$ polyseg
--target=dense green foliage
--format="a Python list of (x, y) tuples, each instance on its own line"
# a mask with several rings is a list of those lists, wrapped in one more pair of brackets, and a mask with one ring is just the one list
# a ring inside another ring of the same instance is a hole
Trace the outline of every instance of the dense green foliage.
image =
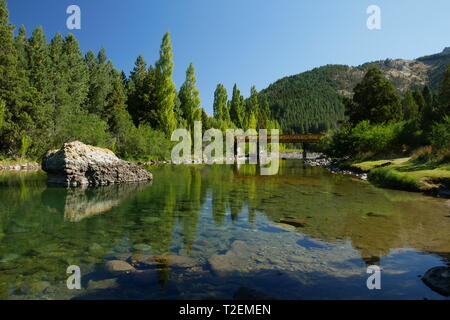
[[(75, 35), (69, 34), (64, 38), (58, 33), (49, 43), (42, 28), (37, 27), (29, 38), (23, 26), (14, 37), (14, 26), (10, 25), (5, 0), (0, 1), (0, 156), (15, 158), (23, 157), (40, 158), (47, 150), (61, 147), (64, 142), (79, 140), (85, 143), (110, 148), (119, 155), (130, 159), (169, 158), (172, 144), (169, 140), (174, 128), (181, 127), (192, 130), (195, 121), (203, 121), (204, 129), (217, 128), (222, 130), (239, 127), (245, 128), (261, 126), (277, 127), (277, 123), (272, 121), (267, 106), (260, 113), (256, 89), (253, 88), (249, 106), (235, 85), (232, 100), (228, 101), (227, 93), (222, 85), (216, 93), (215, 106), (215, 117), (209, 117), (201, 107), (194, 66), (190, 64), (186, 72), (186, 79), (178, 93), (173, 79), (173, 50), (169, 32), (165, 34), (160, 47), (159, 58), (153, 65), (148, 65), (143, 56), (139, 56), (129, 77), (116, 69), (103, 48), (96, 54), (90, 50), (83, 56)], [(245, 113), (250, 108), (253, 112)]]
[[(401, 155), (430, 144), (429, 155), (422, 155), (415, 158), (428, 159), (439, 159), (448, 161), (448, 154), (450, 150), (450, 118), (448, 114), (448, 103), (450, 96), (450, 65), (443, 75), (438, 93), (434, 93), (427, 85), (421, 90), (407, 91), (403, 99), (399, 96), (393, 85), (385, 78), (380, 70), (373, 68), (369, 69), (362, 81), (355, 86), (353, 98), (345, 98), (347, 121), (337, 130), (328, 134), (321, 142), (321, 148), (331, 156), (367, 159), (377, 157)], [(389, 178), (391, 174), (384, 172), (385, 179)]]
[(438, 90), (445, 70), (450, 62), (450, 49), (446, 49), (442, 53), (413, 60), (393, 60), (389, 59), (366, 63), (360, 66), (354, 67), (343, 65), (328, 65), (295, 75), (280, 79), (261, 92), (266, 95), (274, 116), (279, 122), (285, 133), (307, 133), (324, 132), (328, 130), (337, 128), (344, 118), (344, 111), (347, 100), (342, 101), (342, 96), (349, 98), (353, 96), (353, 90), (371, 68), (378, 68), (385, 74), (401, 96), (405, 96), (409, 90), (414, 91), (426, 83), (432, 91)]
[(417, 59), (426, 66), (430, 85), (423, 88), (400, 72), (385, 77), (387, 70), (415, 67), (418, 62), (401, 62), (390, 60), (370, 63), (357, 67), (330, 65), (279, 80), (260, 92), (253, 86), (246, 100), (235, 83), (230, 98), (223, 84), (218, 85), (214, 95), (214, 116), (210, 118), (202, 108), (193, 63), (187, 68), (185, 81), (178, 92), (173, 81), (173, 49), (169, 33), (164, 34), (160, 48), (159, 59), (153, 64), (149, 64), (139, 55), (129, 77), (116, 69), (103, 48), (96, 54), (90, 50), (83, 56), (76, 38), (70, 33), (65, 38), (57, 33), (49, 43), (42, 28), (37, 27), (28, 38), (24, 26), (14, 35), (14, 27), (10, 24), (5, 0), (0, 0), (0, 156), (38, 158), (49, 149), (58, 148), (65, 142), (78, 139), (86, 143), (111, 148), (121, 156), (136, 159), (146, 157), (167, 157), (171, 146), (169, 139), (173, 130), (178, 127), (192, 129), (194, 121), (202, 121), (204, 129), (215, 128), (223, 130), (230, 128), (255, 129), (280, 129), (285, 133), (308, 133), (329, 132), (322, 146), (330, 155), (355, 157), (409, 152), (424, 145), (431, 145), (436, 152), (445, 152), (448, 148), (450, 105), (450, 69), (442, 67), (450, 62), (450, 49), (440, 54)]
[(326, 131), (329, 129), (337, 127), (338, 121), (344, 119), (344, 106), (341, 95), (339, 95), (332, 83), (328, 81), (331, 73), (338, 73), (345, 66), (327, 66), (277, 81), (262, 92), (266, 99), (275, 118), (279, 123), (284, 133), (317, 133)]
[(351, 103), (347, 103), (346, 107), (346, 111), (349, 116), (349, 121), (354, 124), (367, 120), (375, 124), (384, 123), (390, 121), (402, 120), (401, 103), (400, 98), (391, 82), (387, 80), (379, 69), (375, 68), (370, 68), (361, 82), (356, 85)]

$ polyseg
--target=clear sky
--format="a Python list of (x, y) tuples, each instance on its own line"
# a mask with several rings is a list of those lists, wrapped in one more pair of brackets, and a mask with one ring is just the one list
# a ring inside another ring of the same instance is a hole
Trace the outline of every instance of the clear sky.
[[(170, 31), (174, 48), (175, 75), (174, 79), (178, 87), (182, 84), (188, 64), (194, 62), (203, 106), (211, 115), (214, 89), (218, 83), (223, 83), (231, 94), (232, 86), (236, 82), (244, 95), (248, 96), (251, 85), (255, 85), (259, 91), (281, 77), (299, 73), (326, 64), (342, 64), (357, 65), (369, 61), (391, 58), (413, 58), (439, 52), (450, 45), (450, 0), (239, 0), (29, 0), (8, 0), (11, 22), (18, 26), (25, 25), (29, 34), (38, 25), (43, 26), (49, 39), (57, 32), (64, 34), (71, 32), (76, 35), (84, 52), (90, 49), (97, 51), (103, 46), (116, 67), (129, 73), (137, 56), (142, 53), (149, 64), (157, 60), (160, 42), (165, 31)], [(69, 31), (66, 26), (66, 9), (71, 3), (81, 7), (82, 30)], [(369, 16), (366, 12), (368, 5), (378, 5), (381, 9), (381, 30), (369, 30), (365, 24)]]

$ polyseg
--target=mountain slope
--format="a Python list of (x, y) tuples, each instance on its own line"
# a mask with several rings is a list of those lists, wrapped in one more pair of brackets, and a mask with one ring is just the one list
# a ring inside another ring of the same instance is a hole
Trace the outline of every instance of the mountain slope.
[(266, 95), (276, 120), (280, 122), (282, 128), (285, 133), (311, 133), (322, 132), (337, 125), (338, 121), (344, 118), (344, 106), (342, 102), (342, 96), (351, 96), (354, 87), (363, 77), (368, 69), (373, 66), (379, 67), (390, 81), (397, 87), (400, 94), (404, 94), (408, 89), (420, 88), (427, 85), (436, 90), (443, 72), (450, 62), (450, 48), (446, 48), (441, 53), (412, 60), (396, 59), (387, 59), (383, 61), (370, 62), (356, 67), (341, 65), (328, 65), (299, 74), (280, 79), (261, 92)]

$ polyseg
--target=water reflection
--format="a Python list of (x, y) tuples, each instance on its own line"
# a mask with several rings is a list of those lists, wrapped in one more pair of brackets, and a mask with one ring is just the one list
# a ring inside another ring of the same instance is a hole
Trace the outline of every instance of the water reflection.
[[(368, 294), (352, 290), (365, 275), (364, 264), (392, 264), (392, 281), (405, 276), (417, 278), (417, 272), (424, 272), (438, 263), (440, 259), (417, 257), (414, 253), (431, 253), (447, 263), (450, 250), (450, 229), (449, 209), (442, 200), (411, 193), (378, 189), (367, 183), (328, 173), (322, 169), (308, 167), (297, 161), (283, 161), (278, 176), (260, 176), (256, 167), (251, 165), (231, 166), (165, 166), (151, 169), (155, 177), (153, 185), (135, 184), (88, 189), (69, 189), (47, 188), (44, 175), (40, 173), (24, 175), (0, 175), (0, 298), (28, 298), (32, 297), (73, 298), (75, 294), (64, 289), (67, 265), (82, 265), (86, 286), (107, 277), (103, 272), (103, 263), (108, 260), (121, 259), (128, 262), (149, 257), (159, 257), (158, 263), (129, 278), (117, 278), (116, 289), (105, 289), (100, 296), (128, 298), (201, 298), (206, 297), (231, 298), (236, 288), (226, 283), (243, 282), (242, 273), (249, 283), (274, 292), (282, 299), (290, 289), (290, 298), (307, 298), (322, 297), (324, 290), (330, 298), (342, 296), (338, 284), (346, 287), (349, 298)], [(233, 276), (219, 277), (213, 262), (223, 260)], [(285, 218), (305, 220), (305, 227), (299, 228), (277, 223)], [(415, 281), (413, 287), (403, 292), (390, 292), (414, 298), (422, 289)], [(194, 259), (195, 265), (186, 269), (176, 267), (180, 257)], [(286, 279), (273, 283), (268, 280), (276, 270), (284, 270)], [(244, 242), (249, 250), (234, 254), (232, 249), (238, 240)], [(144, 276), (147, 287), (145, 295), (139, 283)], [(88, 290), (82, 297), (99, 297)], [(411, 253), (401, 253), (409, 247)]]
[[(42, 195), (43, 203), (48, 205), (49, 209), (55, 211), (64, 215), (64, 221), (77, 222), (89, 217), (109, 212), (112, 208), (116, 207), (130, 197), (142, 191), (152, 183), (148, 183), (135, 183), (124, 185), (115, 185), (103, 186), (95, 188), (80, 188), (58, 189), (54, 190), (50, 189), (45, 190)], [(55, 193), (61, 195), (55, 199)]]

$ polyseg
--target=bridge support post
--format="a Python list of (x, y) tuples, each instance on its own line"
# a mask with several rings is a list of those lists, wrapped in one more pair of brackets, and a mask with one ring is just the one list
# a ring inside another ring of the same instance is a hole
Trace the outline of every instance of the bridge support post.
[(257, 160), (257, 164), (261, 164), (260, 151), (261, 151), (260, 148), (260, 143), (259, 139), (257, 139), (256, 144)]
[(238, 157), (237, 159), (238, 151), (238, 141), (236, 140), (238, 140), (235, 136), (234, 140), (233, 153), (234, 159), (234, 161), (237, 165), (238, 161)]
[(302, 154), (303, 160), (306, 160), (307, 158), (306, 143), (303, 143), (302, 146)]

